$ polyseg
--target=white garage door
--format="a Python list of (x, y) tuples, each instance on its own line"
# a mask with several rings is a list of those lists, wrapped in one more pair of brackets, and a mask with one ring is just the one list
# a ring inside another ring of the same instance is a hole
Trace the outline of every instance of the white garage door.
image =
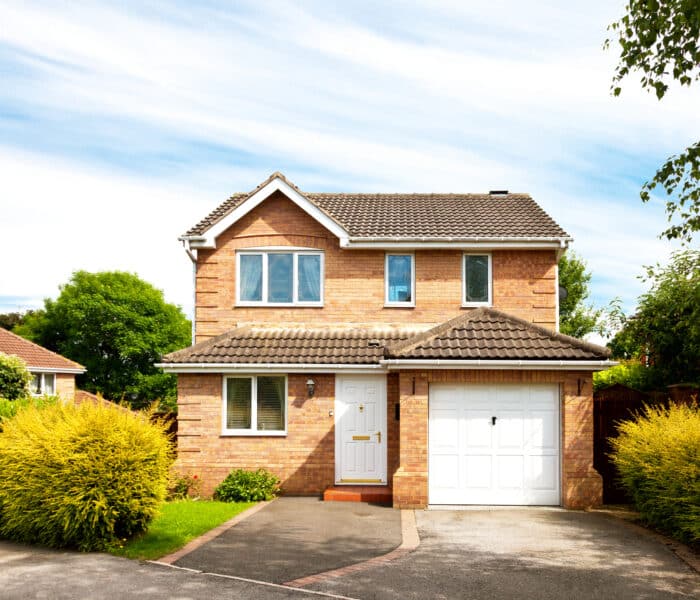
[(429, 413), (429, 504), (556, 505), (560, 505), (559, 466), (559, 394), (557, 385), (509, 385), (432, 384), (430, 388)]

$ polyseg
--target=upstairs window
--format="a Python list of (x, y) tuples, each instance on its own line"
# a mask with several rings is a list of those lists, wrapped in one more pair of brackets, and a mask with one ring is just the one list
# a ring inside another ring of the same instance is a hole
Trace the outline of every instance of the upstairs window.
[(385, 296), (385, 303), (389, 306), (415, 306), (415, 280), (414, 255), (410, 254), (387, 254), (385, 265), (385, 281), (386, 285)]
[(297, 305), (304, 306), (321, 306), (323, 302), (323, 253), (316, 251), (245, 251), (237, 253), (237, 304), (245, 306)]
[(463, 302), (463, 306), (470, 306), (491, 305), (492, 299), (492, 289), (491, 258), (491, 254), (465, 254), (463, 260), (463, 289), (464, 293)]

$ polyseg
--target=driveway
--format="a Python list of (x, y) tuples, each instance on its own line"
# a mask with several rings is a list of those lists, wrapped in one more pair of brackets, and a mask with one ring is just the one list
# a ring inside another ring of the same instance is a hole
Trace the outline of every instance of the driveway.
[(599, 599), (632, 600), (700, 597), (700, 577), (663, 545), (615, 519), (601, 514), (548, 509), (484, 509), (479, 510), (448, 511), (444, 510), (415, 511), (421, 543), (416, 551), (385, 566), (314, 584), (307, 588), (365, 599), (418, 599), (431, 598), (480, 599)]

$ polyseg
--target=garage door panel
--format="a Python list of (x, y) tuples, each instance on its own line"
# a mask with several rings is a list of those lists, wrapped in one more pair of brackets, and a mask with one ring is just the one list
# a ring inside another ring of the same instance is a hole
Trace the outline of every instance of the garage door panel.
[(559, 484), (559, 395), (557, 385), (455, 385), (433, 384), (430, 389), (429, 466), (429, 502), (435, 504), (559, 504), (560, 495)]

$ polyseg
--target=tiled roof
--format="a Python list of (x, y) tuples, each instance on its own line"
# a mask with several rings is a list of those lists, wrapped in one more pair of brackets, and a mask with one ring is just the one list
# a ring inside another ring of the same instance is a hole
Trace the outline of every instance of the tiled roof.
[(480, 308), (472, 310), (427, 331), (365, 328), (341, 329), (261, 328), (243, 327), (163, 357), (163, 363), (172, 364), (186, 363), (247, 364), (377, 364), (384, 358), (409, 359), (520, 360), (605, 360), (610, 352), (605, 348), (550, 331), (493, 309)]
[(23, 359), (29, 368), (57, 369), (58, 370), (86, 370), (83, 366), (58, 354), (25, 339), (7, 330), (0, 328), (0, 353), (18, 356)]
[(201, 235), (240, 205), (249, 197), (276, 178), (280, 178), (295, 189), (348, 232), (352, 238), (377, 238), (389, 240), (399, 238), (437, 240), (487, 238), (559, 238), (569, 236), (528, 194), (444, 194), (438, 193), (420, 194), (328, 193), (302, 192), (280, 173), (275, 173), (250, 193), (235, 193), (184, 235), (189, 236)]
[(384, 347), (389, 343), (406, 339), (416, 333), (392, 329), (360, 328), (333, 329), (329, 328), (262, 328), (242, 327), (176, 352), (163, 356), (162, 363), (232, 363), (355, 364), (378, 364), (384, 353)]
[(495, 360), (604, 360), (610, 356), (609, 349), (599, 346), (537, 326), (529, 322), (493, 309), (479, 308), (459, 316), (405, 341), (388, 345), (385, 357), (402, 359)]

